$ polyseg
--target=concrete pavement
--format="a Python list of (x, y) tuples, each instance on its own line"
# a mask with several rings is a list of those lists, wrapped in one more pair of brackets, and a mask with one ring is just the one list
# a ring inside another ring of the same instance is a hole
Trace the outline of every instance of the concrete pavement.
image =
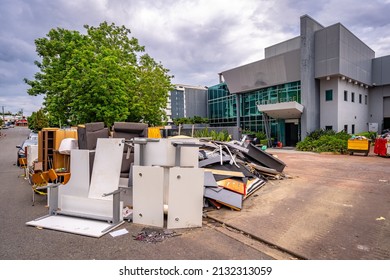
[(225, 209), (210, 213), (209, 216), (222, 223), (244, 231), (249, 234), (303, 258), (309, 259), (364, 260), (390, 259), (390, 158), (379, 157), (371, 153), (368, 157), (357, 155), (336, 155), (294, 152), (290, 150), (275, 150), (268, 150), (287, 164), (284, 172), (292, 178), (280, 181), (271, 181), (252, 197), (245, 201), (244, 208), (241, 212), (233, 212)]

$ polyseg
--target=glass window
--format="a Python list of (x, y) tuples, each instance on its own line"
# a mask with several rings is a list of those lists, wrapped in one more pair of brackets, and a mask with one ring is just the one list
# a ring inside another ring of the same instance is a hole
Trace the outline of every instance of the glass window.
[(348, 125), (344, 125), (344, 130), (347, 134), (348, 132)]
[(326, 90), (325, 95), (325, 100), (328, 101), (332, 101), (333, 99), (333, 90)]
[(362, 94), (359, 94), (359, 102), (361, 105), (362, 101)]
[(345, 90), (344, 93), (344, 101), (348, 101), (348, 91)]
[(333, 128), (333, 126), (325, 126), (325, 130), (332, 130)]
[(355, 93), (353, 92), (351, 92), (351, 102), (355, 102)]
[(369, 104), (368, 103), (368, 97), (369, 96), (365, 95), (365, 105)]
[(354, 134), (355, 134), (355, 125), (353, 123), (352, 128), (352, 129), (351, 133)]

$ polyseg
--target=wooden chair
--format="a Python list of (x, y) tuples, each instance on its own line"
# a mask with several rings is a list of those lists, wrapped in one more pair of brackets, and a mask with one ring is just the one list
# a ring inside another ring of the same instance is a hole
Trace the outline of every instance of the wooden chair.
[(20, 158), (18, 159), (19, 165), (20, 166), (18, 167), (23, 168), (24, 172), (25, 173), (19, 176), (20, 177), (25, 177), (23, 178), (28, 179), (28, 173), (27, 158)]
[(54, 169), (50, 169), (49, 171), (40, 171), (32, 174), (32, 176), (31, 180), (33, 184), (32, 183), (32, 188), (33, 198), (32, 196), (33, 205), (34, 207), (35, 201), (35, 193), (37, 193), (43, 195), (47, 195), (47, 189), (51, 187), (56, 187), (60, 185), (64, 185), (68, 182), (70, 177), (70, 173), (66, 176), (64, 176), (64, 178), (62, 182), (60, 182), (59, 177), (57, 173)]

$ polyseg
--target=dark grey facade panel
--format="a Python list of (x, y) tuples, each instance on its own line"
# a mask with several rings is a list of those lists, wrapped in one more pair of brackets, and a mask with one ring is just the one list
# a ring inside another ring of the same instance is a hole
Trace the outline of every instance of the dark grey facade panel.
[(193, 116), (207, 117), (207, 90), (195, 89), (190, 88), (186, 88), (185, 92), (186, 112), (186, 117), (195, 117)]
[(315, 77), (318, 78), (335, 75), (342, 75), (365, 84), (371, 84), (371, 61), (375, 55), (374, 51), (371, 49), (352, 33), (342, 25), (339, 23), (323, 29), (316, 32), (315, 37)]
[(300, 49), (300, 44), (301, 40), (300, 36), (288, 40), (269, 47), (265, 48), (264, 52), (265, 54), (265, 58), (268, 58), (294, 50)]
[(378, 85), (376, 86), (385, 85), (390, 85), (390, 55), (386, 56), (385, 56), (377, 58), (372, 61), (372, 81), (373, 85)]
[(390, 118), (390, 97), (384, 97), (383, 100), (383, 114), (384, 118)]
[(231, 93), (238, 93), (250, 91), (271, 86), (300, 80), (300, 49), (296, 50), (265, 59), (249, 64), (222, 72), (225, 81)]

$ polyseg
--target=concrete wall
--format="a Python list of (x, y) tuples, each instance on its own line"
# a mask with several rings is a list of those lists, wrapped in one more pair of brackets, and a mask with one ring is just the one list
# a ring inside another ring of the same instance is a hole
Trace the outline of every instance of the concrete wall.
[[(348, 125), (348, 133), (352, 133), (352, 125), (355, 125), (355, 133), (363, 132), (368, 130), (369, 117), (368, 119), (369, 104), (365, 104), (365, 97), (366, 95), (368, 100), (368, 90), (364, 87), (348, 82), (348, 80), (342, 80), (338, 78), (331, 78), (330, 80), (322, 79), (320, 85), (321, 122), (320, 126), (324, 129), (327, 126), (332, 126), (334, 130), (338, 132), (344, 129), (344, 125)], [(326, 101), (325, 92), (330, 89), (333, 89), (333, 101)], [(355, 98), (353, 103), (350, 96), (353, 91)], [(344, 100), (344, 91), (347, 91), (347, 101)], [(361, 94), (361, 104), (359, 101), (359, 97)]]
[[(320, 115), (320, 128), (325, 129), (326, 126), (332, 126), (334, 130), (338, 131), (338, 108), (339, 104), (338, 83), (338, 79), (332, 79), (328, 81), (325, 79), (320, 81), (320, 108), (321, 106)], [(333, 100), (329, 101), (326, 101), (325, 94), (326, 90), (333, 90)]]
[[(364, 131), (368, 131), (368, 121), (369, 123), (368, 114), (369, 110), (368, 99), (368, 89), (357, 84), (349, 82), (348, 80), (339, 80), (339, 84), (338, 89), (339, 96), (338, 100), (339, 104), (338, 109), (338, 131), (344, 130), (344, 125), (348, 125), (348, 133), (352, 133), (352, 125), (355, 124), (355, 133), (363, 132)], [(351, 93), (354, 92), (355, 96), (355, 101), (351, 103)], [(344, 102), (344, 93), (345, 89), (347, 92), (348, 100)], [(359, 96), (361, 95), (362, 103), (359, 102)], [(367, 96), (367, 104), (365, 104), (365, 96)]]
[(320, 126), (320, 101), (319, 82), (315, 78), (315, 32), (324, 28), (323, 26), (305, 14), (300, 20), (301, 40), (300, 58), (301, 56), (300, 67), (301, 93), (302, 106), (304, 104), (304, 110), (301, 119), (301, 139), (303, 140), (307, 134), (319, 128)]

